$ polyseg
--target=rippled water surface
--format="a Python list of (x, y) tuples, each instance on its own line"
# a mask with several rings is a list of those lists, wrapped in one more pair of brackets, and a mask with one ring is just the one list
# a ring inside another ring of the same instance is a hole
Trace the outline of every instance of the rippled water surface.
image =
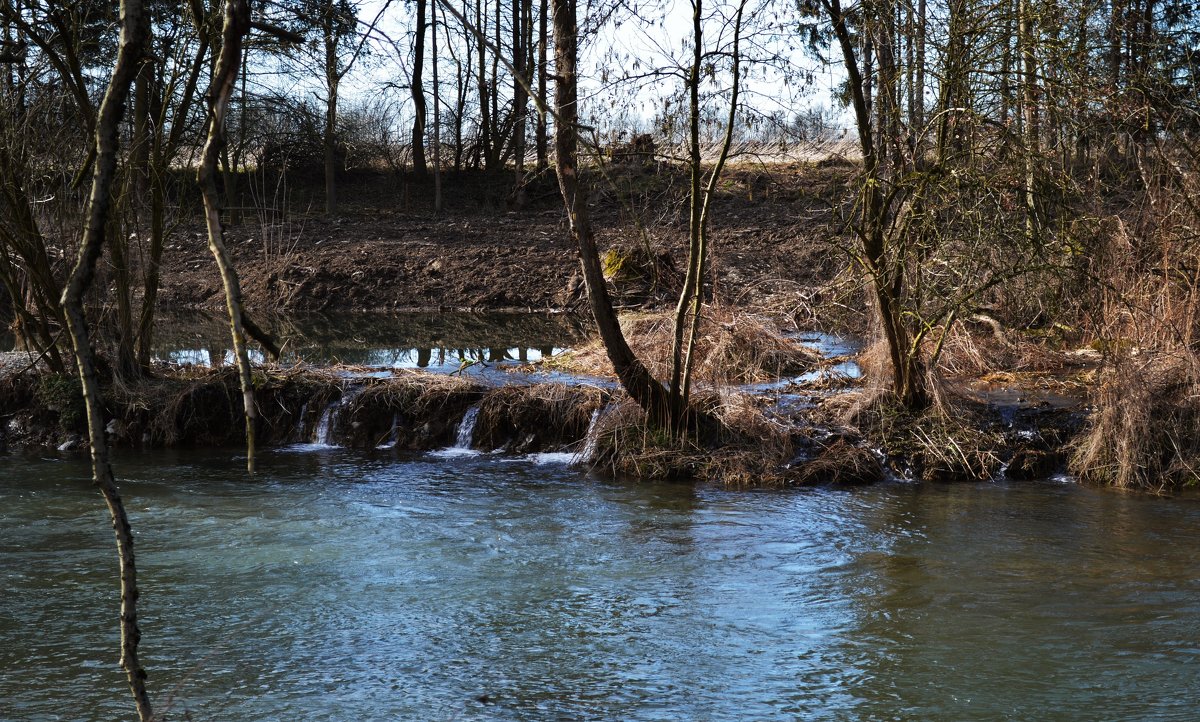
[[(259, 477), (248, 481), (232, 454), (188, 453), (121, 456), (116, 462), (139, 541), (145, 660), (157, 705), (194, 720), (756, 720), (768, 719), (1045, 720), (1193, 719), (1200, 678), (1200, 505), (1193, 501), (1125, 497), (1061, 484), (931, 486), (883, 485), (863, 490), (768, 493), (600, 481), (563, 465), (489, 456), (423, 456), (404, 461), (331, 451), (265, 455)], [(133, 717), (117, 663), (115, 560), (111, 532), (84, 462), (0, 458), (0, 720), (106, 720)]]

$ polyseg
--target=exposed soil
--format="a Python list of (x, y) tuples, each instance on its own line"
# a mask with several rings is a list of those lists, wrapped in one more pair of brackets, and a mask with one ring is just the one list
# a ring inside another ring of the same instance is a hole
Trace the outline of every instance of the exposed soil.
[[(241, 224), (231, 224), (226, 239), (236, 259), (248, 308), (255, 312), (335, 310), (509, 310), (558, 311), (580, 309), (582, 300), (576, 251), (552, 174), (531, 182), (524, 207), (516, 210), (505, 198), (511, 178), (452, 173), (445, 178), (445, 211), (432, 214), (429, 185), (382, 173), (354, 173), (341, 181), (342, 208), (335, 218), (319, 213), (320, 194), (302, 189), (293, 193), (290, 208), (309, 208), (280, 220), (246, 208)], [(852, 169), (837, 165), (799, 165), (736, 169), (728, 173), (714, 205), (712, 228), (714, 294), (722, 300), (744, 304), (779, 304), (781, 295), (808, 295), (846, 265), (827, 242), (834, 234), (832, 207), (843, 195)], [(630, 306), (667, 304), (684, 260), (687, 235), (686, 176), (676, 168), (635, 166), (615, 169), (613, 183), (594, 179), (593, 220), (601, 248), (657, 258), (658, 278), (632, 273), (615, 281), (619, 302)], [(168, 308), (218, 308), (224, 305), (219, 279), (198, 221), (182, 230), (165, 255), (161, 299)]]

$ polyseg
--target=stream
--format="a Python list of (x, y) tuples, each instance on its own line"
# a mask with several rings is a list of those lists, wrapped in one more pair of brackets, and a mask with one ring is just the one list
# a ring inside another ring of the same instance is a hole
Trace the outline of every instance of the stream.
[[(604, 481), (550, 456), (433, 453), (403, 457), (323, 447), (264, 452), (258, 477), (246, 478), (236, 451), (125, 452), (114, 460), (138, 538), (144, 659), (156, 705), (177, 720), (1068, 720), (1193, 720), (1200, 669), (1200, 502), (1125, 496), (1058, 481), (917, 486), (895, 482), (855, 490), (740, 492), (705, 486)], [(133, 716), (117, 659), (117, 585), (112, 534), (84, 458), (49, 459), (0, 455), (0, 720), (108, 720)]]

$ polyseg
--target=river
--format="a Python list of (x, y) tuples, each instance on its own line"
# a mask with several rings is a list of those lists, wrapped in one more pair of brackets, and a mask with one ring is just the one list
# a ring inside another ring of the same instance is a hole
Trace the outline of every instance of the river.
[[(766, 719), (1063, 720), (1193, 719), (1200, 674), (1200, 503), (1124, 496), (1060, 482), (929, 486), (889, 483), (863, 489), (775, 493), (601, 480), (546, 456), (517, 459), (488, 455), (422, 455), (404, 459), (327, 449), (267, 452), (257, 479), (246, 479), (234, 452), (122, 453), (116, 463), (138, 538), (144, 659), (157, 705), (177, 719), (212, 720), (758, 720)], [(84, 460), (48, 460), (0, 456), (0, 672), (0, 718), (7, 720), (106, 720), (133, 716), (117, 662), (115, 557), (111, 532)]]

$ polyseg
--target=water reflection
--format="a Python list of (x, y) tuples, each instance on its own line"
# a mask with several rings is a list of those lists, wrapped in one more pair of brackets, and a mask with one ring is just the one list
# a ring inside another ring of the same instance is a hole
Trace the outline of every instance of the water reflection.
[[(341, 349), (334, 347), (302, 349), (294, 352), (285, 352), (280, 359), (283, 364), (291, 364), (303, 362), (320, 365), (337, 364), (403, 369), (423, 369), (439, 371), (451, 371), (475, 364), (529, 363), (552, 357), (567, 349), (558, 347), (545, 346), (538, 348), (482, 348), (478, 349), (432, 348)], [(232, 365), (235, 361), (233, 350), (213, 349), (175, 349), (159, 355), (158, 359), (177, 364), (208, 366)], [(266, 360), (261, 352), (253, 349), (249, 351), (252, 362), (261, 363)]]
[[(340, 364), (395, 368), (416, 368), (447, 371), (478, 363), (498, 364), (532, 362), (558, 354), (582, 338), (581, 320), (570, 317), (533, 314), (420, 313), (416, 314), (347, 314), (335, 317), (316, 315), (272, 320), (273, 331), (283, 344), (283, 363)], [(195, 315), (165, 318), (156, 339), (155, 355), (161, 360), (177, 363), (211, 366), (233, 363), (227, 330), (219, 318)]]

